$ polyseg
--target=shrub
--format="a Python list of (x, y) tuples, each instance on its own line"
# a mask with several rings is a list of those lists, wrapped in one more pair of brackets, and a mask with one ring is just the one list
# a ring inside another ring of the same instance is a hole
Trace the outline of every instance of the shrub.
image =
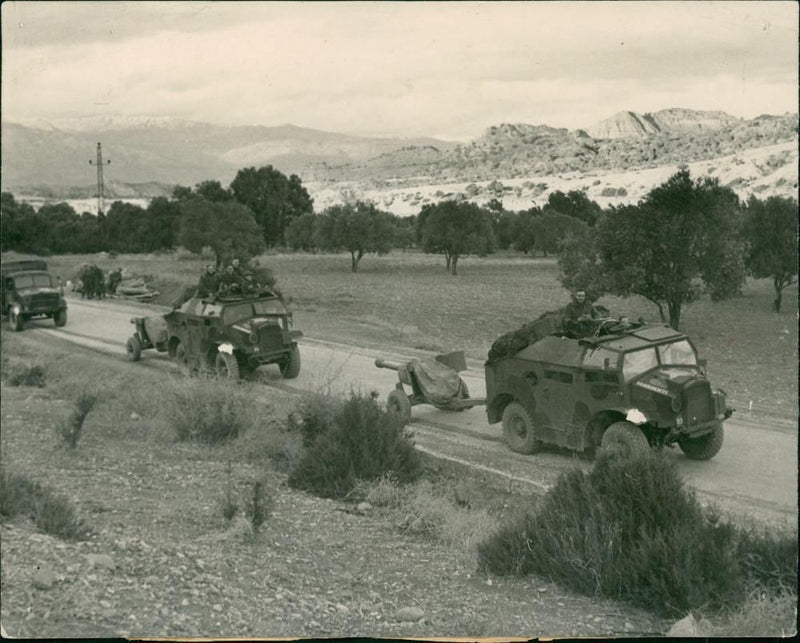
[(798, 547), (797, 534), (784, 531), (772, 531), (765, 527), (750, 522), (739, 529), (737, 557), (741, 562), (743, 573), (751, 584), (768, 586), (775, 589), (777, 593), (796, 592), (798, 577)]
[(254, 533), (257, 533), (262, 524), (268, 519), (274, 509), (275, 501), (275, 497), (268, 491), (267, 480), (260, 479), (253, 482), (251, 496), (246, 508), (246, 515), (252, 527)]
[(32, 519), (39, 530), (66, 540), (82, 540), (89, 536), (90, 530), (77, 516), (73, 505), (64, 497), (55, 493), (49, 488), (21, 474), (11, 474), (4, 470), (0, 470), (0, 514), (8, 519), (22, 514)]
[[(322, 497), (341, 498), (353, 490), (358, 480), (373, 480), (391, 472), (401, 482), (410, 481), (418, 475), (420, 468), (420, 459), (409, 436), (400, 424), (380, 407), (373, 398), (351, 393), (329, 420), (326, 416), (312, 417), (312, 423), (318, 432), (289, 476), (289, 485), (311, 492)], [(323, 412), (327, 413), (330, 407), (322, 405)]]
[(256, 425), (258, 409), (250, 399), (232, 382), (224, 380), (201, 380), (192, 378), (181, 380), (175, 383), (166, 407), (166, 413), (179, 441), (196, 441), (208, 444), (221, 443), (237, 437)]
[(234, 518), (238, 511), (239, 506), (234, 492), (232, 478), (232, 469), (230, 459), (227, 464), (227, 469), (226, 486), (225, 491), (220, 501), (220, 507), (224, 518), (229, 522)]
[(575, 470), (561, 476), (555, 487), (545, 496), (536, 513), (529, 513), (504, 528), (479, 546), (480, 569), (497, 574), (541, 574), (580, 592), (626, 600), (664, 615), (677, 616), (699, 607), (719, 608), (743, 597), (743, 581), (737, 556), (735, 527), (720, 521), (712, 511), (703, 508), (692, 493), (683, 486), (674, 462), (660, 453), (647, 452), (633, 457), (622, 457), (601, 453), (592, 471), (588, 474)]
[(80, 438), (86, 417), (94, 407), (98, 398), (98, 394), (94, 391), (84, 390), (79, 393), (75, 401), (73, 409), (68, 419), (57, 426), (58, 433), (66, 447), (70, 449), (75, 449)]
[(42, 388), (45, 386), (45, 369), (40, 365), (36, 364), (32, 365), (14, 364), (4, 364), (3, 372), (7, 385), (15, 387), (22, 386)]

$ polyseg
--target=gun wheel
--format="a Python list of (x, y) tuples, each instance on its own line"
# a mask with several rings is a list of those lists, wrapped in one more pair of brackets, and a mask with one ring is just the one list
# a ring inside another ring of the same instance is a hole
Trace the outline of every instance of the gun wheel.
[(142, 352), (141, 342), (138, 337), (134, 335), (127, 340), (126, 347), (126, 351), (128, 360), (133, 362), (141, 360), (141, 350)]
[(399, 389), (395, 389), (387, 396), (387, 413), (398, 419), (403, 427), (411, 420), (411, 403), (404, 391)]

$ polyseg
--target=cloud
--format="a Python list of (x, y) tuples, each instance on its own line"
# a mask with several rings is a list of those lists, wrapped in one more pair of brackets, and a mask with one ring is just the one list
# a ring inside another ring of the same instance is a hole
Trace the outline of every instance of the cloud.
[(91, 113), (166, 114), (228, 124), (295, 124), (354, 133), (471, 136), (497, 122), (526, 121), (569, 127), (586, 126), (621, 109), (658, 109), (669, 106), (725, 110), (737, 115), (791, 110), (797, 98), (797, 5), (783, 2), (467, 3), (294, 3), (252, 2), (48, 3), (3, 3), (3, 108), (5, 117)]

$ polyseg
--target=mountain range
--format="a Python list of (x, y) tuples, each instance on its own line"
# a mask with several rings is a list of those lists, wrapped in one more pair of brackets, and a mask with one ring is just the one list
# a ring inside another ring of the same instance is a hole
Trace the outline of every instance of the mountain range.
[[(381, 190), (474, 182), (526, 180), (535, 184), (539, 178), (575, 173), (589, 175), (701, 162), (797, 141), (798, 114), (766, 115), (744, 120), (722, 112), (672, 108), (650, 113), (623, 111), (583, 129), (571, 130), (540, 125), (506, 123), (490, 127), (479, 138), (463, 143), (427, 138), (381, 138), (356, 136), (293, 126), (223, 126), (164, 117), (86, 118), (51, 121), (2, 122), (2, 190), (48, 198), (87, 198), (96, 193), (94, 167), (96, 144), (102, 142), (105, 166), (105, 191), (108, 198), (147, 197), (169, 194), (174, 184), (191, 185), (214, 178), (226, 186), (242, 167), (271, 165), (287, 174), (294, 173), (317, 191), (334, 190), (340, 185)], [(770, 163), (780, 168), (793, 160), (784, 151)], [(794, 186), (796, 192), (796, 153)]]

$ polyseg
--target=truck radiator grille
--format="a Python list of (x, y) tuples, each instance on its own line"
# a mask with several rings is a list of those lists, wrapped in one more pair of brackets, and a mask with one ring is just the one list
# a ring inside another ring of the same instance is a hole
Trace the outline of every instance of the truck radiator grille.
[(710, 383), (706, 381), (697, 381), (687, 386), (683, 393), (684, 398), (685, 420), (686, 424), (690, 426), (702, 423), (710, 420), (714, 418), (714, 411), (713, 400), (710, 388)]
[(58, 308), (59, 302), (59, 295), (54, 293), (39, 293), (32, 296), (30, 300), (30, 306), (32, 311), (51, 310)]

